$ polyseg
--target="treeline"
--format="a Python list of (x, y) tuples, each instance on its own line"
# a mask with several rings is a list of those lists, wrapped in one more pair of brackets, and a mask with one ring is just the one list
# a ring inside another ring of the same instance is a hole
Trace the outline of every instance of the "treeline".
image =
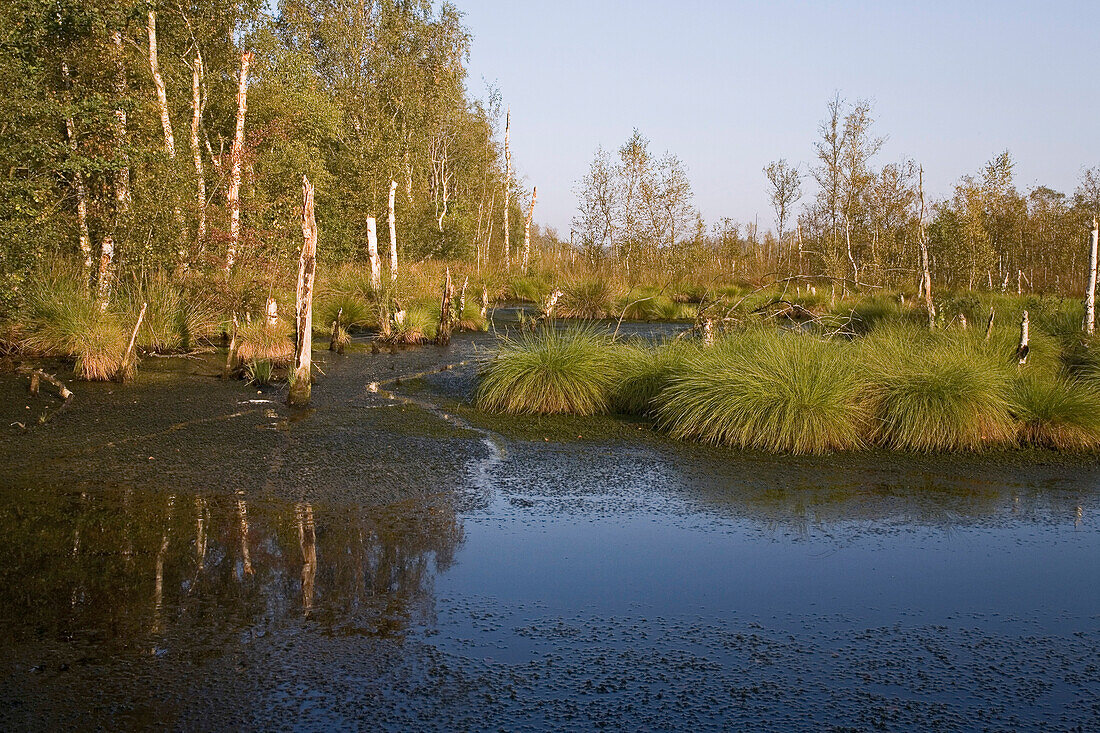
[[(423, 0), (279, 0), (214, 0), (156, 3), (110, 0), (11, 0), (0, 11), (0, 80), (5, 90), (0, 108), (0, 309), (16, 302), (33, 268), (58, 257), (83, 262), (90, 282), (106, 288), (115, 280), (161, 270), (244, 268), (252, 273), (292, 266), (301, 240), (299, 211), (303, 174), (316, 185), (323, 261), (357, 258), (365, 254), (367, 217), (385, 224), (393, 181), (398, 245), (402, 258), (502, 256), (506, 174), (500, 137), (501, 99), (491, 88), (485, 100), (474, 99), (465, 86), (470, 35), (454, 5)], [(510, 175), (511, 244), (522, 242), (527, 195)]]
[(923, 168), (915, 161), (877, 163), (885, 138), (875, 134), (872, 105), (861, 101), (849, 105), (838, 96), (830, 100), (815, 145), (816, 158), (807, 165), (777, 159), (763, 170), (774, 216), (771, 230), (725, 218), (707, 226), (692, 205), (691, 185), (682, 163), (674, 155), (652, 156), (646, 139), (637, 132), (613, 155), (600, 148), (577, 188), (578, 211), (572, 224), (581, 247), (593, 261), (609, 258), (628, 269), (646, 264), (678, 262), (689, 256), (716, 261), (729, 276), (759, 279), (819, 278), (850, 291), (867, 287), (916, 288), (922, 275), (921, 241), (927, 246), (930, 273), (936, 288), (1082, 292), (1088, 279), (1089, 233), (1093, 218), (1100, 216), (1100, 167), (1086, 170), (1072, 196), (1041, 185), (1023, 192), (1014, 185), (1014, 162), (1008, 151), (997, 156), (975, 174), (961, 177), (949, 198), (933, 201), (924, 189)]

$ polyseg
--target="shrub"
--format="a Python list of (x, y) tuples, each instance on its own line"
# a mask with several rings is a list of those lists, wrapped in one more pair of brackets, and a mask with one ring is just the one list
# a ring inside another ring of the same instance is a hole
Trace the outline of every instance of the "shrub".
[(856, 370), (852, 363), (850, 347), (810, 337), (762, 331), (727, 339), (686, 359), (657, 400), (659, 424), (674, 436), (738, 447), (796, 453), (819, 453), (860, 447), (865, 417)]
[(566, 413), (588, 415), (607, 412), (610, 394), (618, 382), (622, 361), (621, 347), (613, 345), (606, 336), (598, 335), (591, 327), (571, 328), (559, 331), (549, 326), (538, 331), (525, 333), (514, 339), (505, 339), (494, 358), (482, 366), (477, 396), (478, 405), (485, 410), (518, 414)]

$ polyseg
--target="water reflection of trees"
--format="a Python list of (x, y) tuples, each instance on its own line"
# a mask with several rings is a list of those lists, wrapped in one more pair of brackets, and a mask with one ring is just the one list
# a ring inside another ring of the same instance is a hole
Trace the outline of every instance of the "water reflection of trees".
[(1, 543), (9, 560), (0, 567), (0, 614), (13, 641), (53, 640), (112, 644), (143, 649), (164, 639), (193, 637), (213, 641), (218, 635), (262, 631), (273, 624), (304, 622), (339, 632), (401, 636), (412, 626), (433, 620), (433, 575), (450, 564), (464, 536), (447, 496), (432, 496), (385, 507), (336, 507), (251, 500), (243, 494), (213, 497), (153, 495), (130, 491), (0, 497)]

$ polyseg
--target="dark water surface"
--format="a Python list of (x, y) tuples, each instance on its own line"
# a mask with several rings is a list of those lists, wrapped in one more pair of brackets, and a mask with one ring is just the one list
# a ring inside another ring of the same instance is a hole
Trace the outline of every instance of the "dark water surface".
[(873, 453), (812, 459), (737, 453), (667, 441), (640, 423), (611, 419), (496, 419), (468, 407), (476, 361), (492, 338), (463, 336), (449, 347), (328, 358), (308, 412), (287, 409), (284, 393), (214, 380), (214, 360), (147, 360), (134, 385), (76, 384), (72, 408), (40, 427), (34, 421), (52, 401), (26, 395), (26, 377), (0, 374), (0, 724), (3, 728), (436, 729), (1100, 730), (1100, 462), (1051, 454), (927, 457)]

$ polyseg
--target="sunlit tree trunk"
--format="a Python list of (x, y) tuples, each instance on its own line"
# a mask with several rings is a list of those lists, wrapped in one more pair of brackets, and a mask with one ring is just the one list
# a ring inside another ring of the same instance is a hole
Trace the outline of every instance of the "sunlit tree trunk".
[(99, 307), (105, 311), (108, 304), (116, 259), (115, 240), (116, 231), (128, 221), (131, 204), (131, 196), (129, 184), (129, 160), (126, 152), (127, 132), (127, 113), (123, 103), (126, 92), (126, 78), (123, 56), (122, 35), (120, 30), (113, 30), (110, 35), (115, 65), (115, 90), (117, 106), (115, 112), (115, 142), (122, 164), (115, 173), (115, 205), (114, 220), (102, 240), (97, 286)]
[(227, 195), (227, 204), (229, 211), (229, 241), (227, 247), (225, 269), (227, 273), (231, 270), (237, 257), (240, 240), (240, 222), (241, 214), (240, 197), (241, 175), (247, 103), (247, 89), (249, 68), (254, 55), (250, 52), (242, 53), (238, 87), (235, 134), (231, 150), (230, 173)]
[(511, 176), (510, 132), (510, 107), (506, 116), (505, 147), (505, 165), (504, 200), (504, 247), (505, 263), (507, 271), (511, 269), (510, 234), (509, 229), (509, 207)]
[(530, 250), (530, 231), (537, 195), (537, 187), (533, 187), (532, 196), (525, 221), (524, 238), (522, 261), (522, 268), (525, 273), (529, 270)]
[[(91, 239), (88, 224), (88, 207), (84, 176), (78, 167), (73, 173), (73, 183), (77, 199), (78, 234), (80, 251), (82, 256), (84, 269), (82, 281), (86, 289), (90, 284), (93, 261)], [(71, 152), (75, 156), (77, 152), (74, 119), (70, 113), (65, 119), (67, 136)], [(66, 90), (71, 88), (71, 77), (67, 63), (62, 62), (61, 69)]]
[(205, 104), (202, 93), (203, 73), (203, 64), (201, 56), (196, 52), (192, 73), (192, 116), (190, 132), (190, 142), (196, 177), (197, 228), (196, 233), (196, 254), (201, 256), (205, 245), (207, 208), (204, 166), (201, 153), (199, 135), (202, 125), (202, 118)]
[(1100, 222), (1094, 217), (1092, 224), (1090, 243), (1089, 269), (1085, 299), (1085, 316), (1084, 329), (1087, 334), (1093, 334), (1095, 329), (1095, 298), (1097, 279), (1098, 253), (1098, 237), (1100, 237)]
[(374, 217), (368, 217), (366, 223), (368, 246), (368, 255), (370, 270), (370, 282), (372, 290), (378, 298), (381, 290), (381, 265), (378, 248), (376, 229), (376, 221)]
[(196, 523), (196, 534), (195, 549), (197, 568), (200, 572), (204, 569), (207, 543), (207, 518), (208, 513), (206, 499), (196, 495), (195, 500), (197, 518)]
[(925, 201), (923, 186), (923, 166), (919, 170), (919, 196), (920, 208), (918, 222), (918, 227), (921, 267), (921, 285), (920, 290), (923, 295), (927, 312), (929, 328), (935, 327), (935, 309), (931, 289), (932, 285), (927, 237), (924, 223)]
[(391, 284), (396, 281), (398, 274), (398, 264), (397, 241), (395, 206), (395, 197), (397, 186), (397, 182), (391, 180), (388, 204), (388, 218), (390, 245), (390, 274)]
[(300, 256), (296, 301), (296, 344), (294, 366), (288, 397), (288, 404), (300, 407), (309, 403), (311, 391), (312, 304), (318, 231), (314, 210), (314, 188), (303, 175), (303, 209), (302, 228), (304, 240)]

